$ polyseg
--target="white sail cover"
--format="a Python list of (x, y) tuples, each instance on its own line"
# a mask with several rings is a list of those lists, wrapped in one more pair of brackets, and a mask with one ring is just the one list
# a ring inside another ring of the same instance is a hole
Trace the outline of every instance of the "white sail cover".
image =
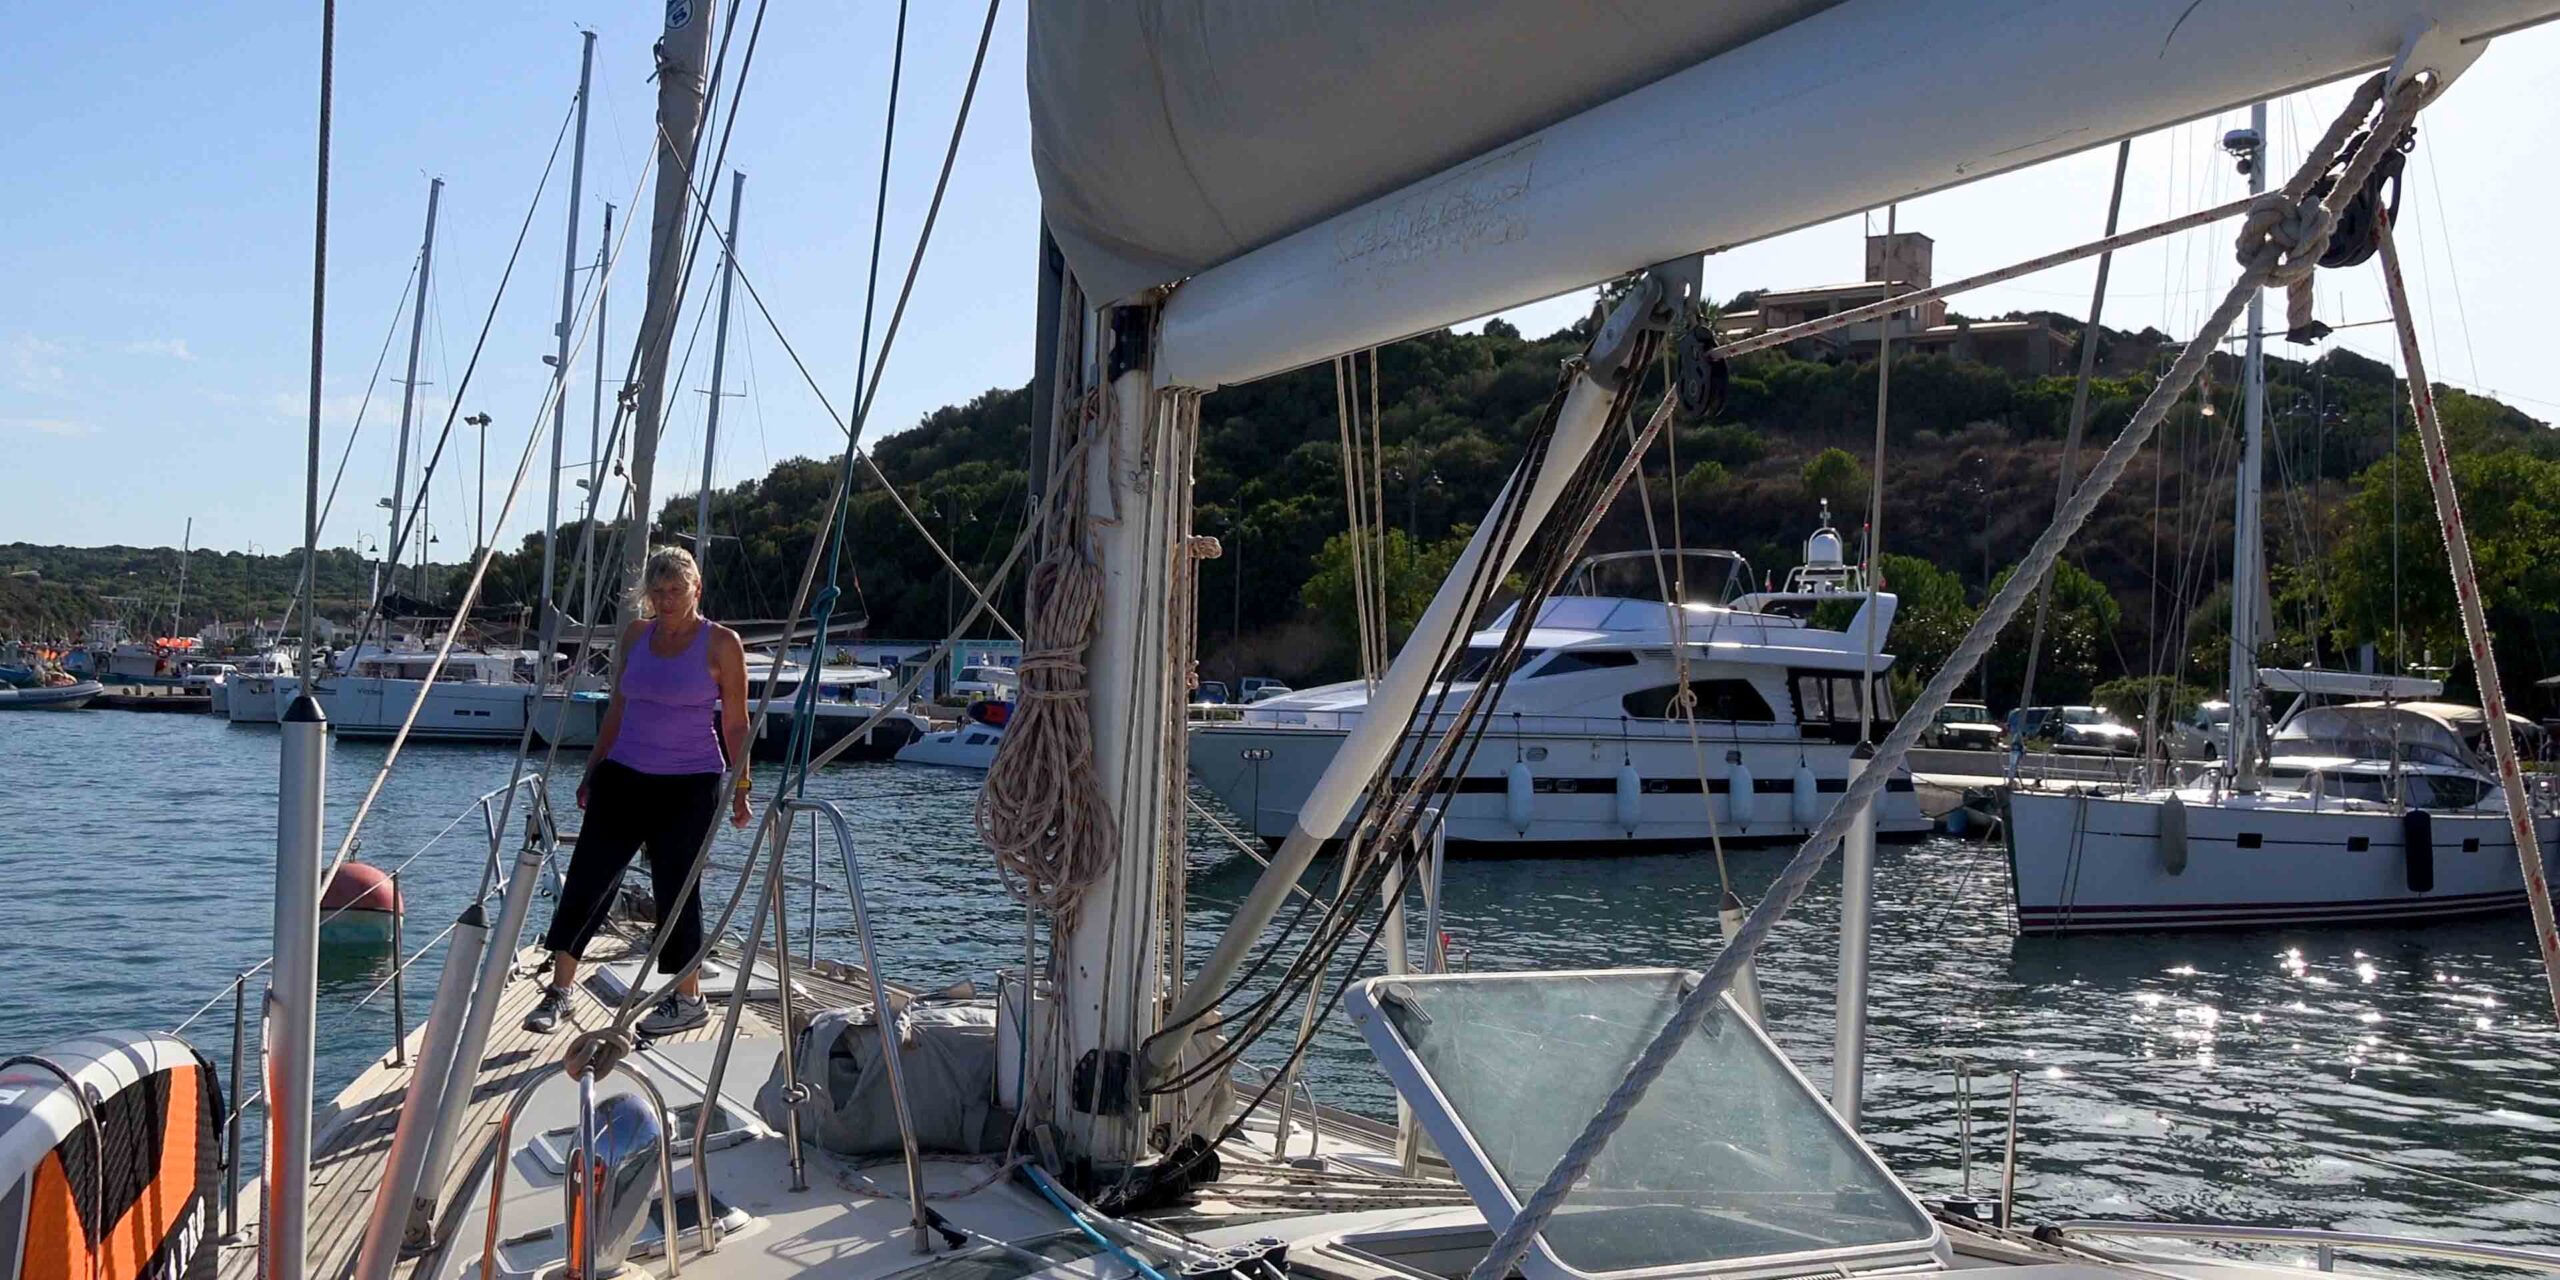
[(1285, 3), (1223, 3), (1218, 0), (1046, 0), (1031, 7), (1028, 71), (1034, 162), (1050, 227), (1088, 296), (1108, 300), (1182, 278), (1823, 10), (1840, 0), (1622, 0), (1603, 6), (1531, 0), (1289, 0)]

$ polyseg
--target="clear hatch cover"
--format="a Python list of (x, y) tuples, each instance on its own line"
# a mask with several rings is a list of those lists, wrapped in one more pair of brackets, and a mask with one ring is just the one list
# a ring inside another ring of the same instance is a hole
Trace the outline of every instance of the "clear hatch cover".
[[(1758, 1270), (1783, 1259), (1788, 1269), (1926, 1259), (1942, 1242), (1936, 1224), (1749, 1020), (1727, 1002), (1700, 1025), (1548, 1224), (1522, 1268), (1533, 1280), (1642, 1274), (1664, 1276)], [(1370, 979), (1353, 988), (1350, 1006), (1373, 1051), (1491, 1225), (1499, 1230), (1541, 1183), (1697, 979), (1683, 970), (1641, 970), (1412, 976)]]

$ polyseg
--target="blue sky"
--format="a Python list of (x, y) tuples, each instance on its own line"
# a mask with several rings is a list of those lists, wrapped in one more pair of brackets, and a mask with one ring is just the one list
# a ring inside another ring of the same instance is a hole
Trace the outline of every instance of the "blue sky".
[[(16, 192), (0, 259), (0, 541), (173, 544), (191, 516), (198, 546), (277, 549), (299, 540), (309, 289), (316, 4), (24, 6), (9, 17), (17, 57), (0, 84), (0, 111), (23, 126), (5, 149)], [(581, 24), (600, 34), (580, 257), (592, 255), (605, 200), (629, 213), (650, 127), (649, 48), (661, 16), (652, 3), (341, 7), (331, 217), (325, 457), (332, 463), (371, 392), (326, 543), (382, 538), (375, 501), (390, 490), (405, 312), (380, 383), (368, 383), (416, 251), (429, 175), (446, 178), (421, 372), (421, 432), (438, 428), (575, 84)], [(2437, 380), (2492, 390), (2540, 417), (2560, 416), (2560, 366), (2549, 360), (2541, 289), (2560, 274), (2560, 245), (2529, 231), (2529, 210), (2550, 206), (2560, 102), (2545, 91), (2560, 37), (2547, 27), (2503, 39), (2425, 120), (2402, 220), (2415, 245), (2412, 283)], [(747, 173), (741, 264), (837, 403), (850, 399), (895, 5), (863, 3), (774, 8), (749, 83), (729, 164)], [(1019, 3), (1004, 13), (933, 250), (879, 400), (874, 438), (940, 405), (1028, 378), (1037, 194), (1030, 174)], [(1941, 279), (2093, 237), (2101, 220), (2111, 154), (2091, 154), (1909, 203), (1900, 224), (1935, 236)], [(488, 413), (491, 511), (544, 398), (558, 293), (567, 163), (563, 155), (462, 411)], [(883, 313), (922, 216), (983, 12), (973, 4), (913, 5), (888, 217)], [(833, 452), (837, 438), (767, 327), (740, 301), (715, 479), (733, 484), (788, 456)], [(2107, 321), (2186, 332), (2230, 278), (2227, 231), (2218, 228), (2119, 256)], [(2138, 140), (2124, 220), (2134, 226), (2241, 190), (2212, 143), (2237, 115)], [(1862, 220), (1853, 216), (1712, 260), (1709, 292), (1854, 278)], [(710, 342), (707, 329), (670, 407), (661, 490), (697, 483)], [(474, 437), (464, 436), (431, 497), (439, 559), (471, 545)], [(2084, 265), (1956, 301), (1959, 310), (2085, 309), (2090, 271)], [(2273, 133), (2280, 163), (2323, 126), (2342, 95), (2332, 88), (2276, 104)], [(2322, 275), (2321, 312), (2334, 323), (2382, 317), (2371, 269)], [(618, 377), (635, 327), (644, 226), (615, 278), (609, 357)], [(1526, 330), (1550, 331), (1587, 305), (1567, 297), (1514, 314)], [(571, 390), (570, 462), (584, 460), (584, 377)], [(503, 540), (538, 527), (540, 467)], [(2346, 330), (2344, 345), (2387, 356), (2388, 328)]]

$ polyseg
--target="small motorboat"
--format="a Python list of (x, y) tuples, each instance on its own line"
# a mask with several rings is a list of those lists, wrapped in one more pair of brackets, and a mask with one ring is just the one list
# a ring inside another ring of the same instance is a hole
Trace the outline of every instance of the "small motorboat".
[(96, 680), (79, 680), (62, 684), (25, 687), (0, 687), (0, 710), (14, 709), (37, 710), (77, 710), (86, 706), (103, 693), (103, 686)]
[(0, 662), (0, 687), (22, 688), (35, 686), (42, 682), (40, 674), (35, 666)]
[(324, 946), (353, 947), (375, 947), (387, 945), (394, 936), (395, 924), (405, 908), (396, 883), (385, 871), (366, 863), (350, 861), (340, 867), (322, 893), (320, 937)]
[(989, 769), (1000, 746), (1012, 707), (1010, 703), (990, 700), (971, 703), (960, 722), (951, 729), (930, 733), (900, 748), (894, 757), (898, 762), (980, 770)]

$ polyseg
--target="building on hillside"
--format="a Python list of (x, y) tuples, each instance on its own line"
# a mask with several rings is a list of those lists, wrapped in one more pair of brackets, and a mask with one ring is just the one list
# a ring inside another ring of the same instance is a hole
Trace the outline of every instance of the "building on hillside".
[[(1821, 360), (1871, 360), (1887, 335), (1898, 353), (1941, 355), (1978, 362), (2024, 378), (2071, 371), (2075, 336), (2059, 331), (2044, 317), (1996, 321), (1950, 319), (1944, 300), (1933, 300), (1893, 316), (1865, 321), (1786, 344), (1784, 349), (1799, 358)], [(1866, 237), (1864, 279), (1857, 282), (1764, 291), (1757, 297), (1754, 310), (1726, 313), (1718, 319), (1719, 337), (1728, 341), (1825, 317), (1932, 284), (1933, 240), (1917, 231)]]

